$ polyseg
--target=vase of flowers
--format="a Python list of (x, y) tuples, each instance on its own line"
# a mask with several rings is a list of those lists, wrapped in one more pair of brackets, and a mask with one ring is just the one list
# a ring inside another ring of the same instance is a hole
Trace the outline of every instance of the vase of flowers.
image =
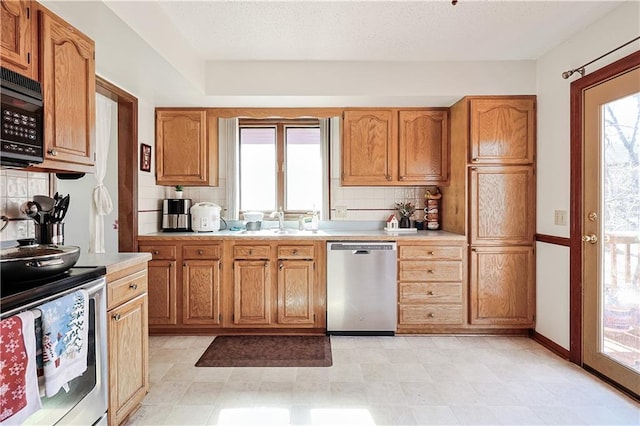
[(414, 204), (410, 202), (396, 202), (395, 207), (400, 217), (399, 222), (399, 228), (410, 228), (411, 224), (410, 219), (414, 212), (415, 212), (416, 208)]

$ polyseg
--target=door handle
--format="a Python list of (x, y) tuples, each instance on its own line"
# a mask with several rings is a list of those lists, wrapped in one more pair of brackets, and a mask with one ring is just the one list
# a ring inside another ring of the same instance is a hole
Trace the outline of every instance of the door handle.
[(596, 244), (598, 240), (598, 238), (595, 234), (591, 234), (589, 235), (583, 235), (582, 237), (582, 241), (584, 242), (588, 242), (592, 244)]

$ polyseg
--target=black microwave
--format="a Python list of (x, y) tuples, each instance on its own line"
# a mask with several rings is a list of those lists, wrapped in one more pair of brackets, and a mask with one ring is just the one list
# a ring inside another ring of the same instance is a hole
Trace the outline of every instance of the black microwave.
[(25, 167), (31, 164), (43, 163), (44, 158), (43, 109), (43, 97), (40, 83), (8, 69), (1, 67), (1, 128), (0, 162), (2, 167)]

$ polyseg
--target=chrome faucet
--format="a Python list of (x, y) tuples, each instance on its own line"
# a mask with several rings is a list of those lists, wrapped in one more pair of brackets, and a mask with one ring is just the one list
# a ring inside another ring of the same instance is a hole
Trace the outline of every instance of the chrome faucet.
[(284, 212), (281, 206), (278, 211), (276, 211), (272, 212), (270, 216), (274, 218), (277, 214), (278, 220), (279, 230), (281, 231), (285, 229), (284, 224)]

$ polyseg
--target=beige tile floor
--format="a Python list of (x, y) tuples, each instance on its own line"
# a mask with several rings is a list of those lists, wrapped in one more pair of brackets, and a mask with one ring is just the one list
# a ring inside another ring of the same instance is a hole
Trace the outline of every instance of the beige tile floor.
[(333, 366), (322, 368), (204, 368), (193, 366), (213, 338), (209, 337), (152, 337), (150, 341), (150, 389), (141, 408), (128, 420), (127, 425), (213, 425), (217, 424), (298, 425), (334, 424), (353, 425), (497, 425), (562, 425), (640, 425), (640, 405), (578, 367), (563, 360), (526, 337), (451, 337), (417, 336), (375, 337), (332, 337)]

